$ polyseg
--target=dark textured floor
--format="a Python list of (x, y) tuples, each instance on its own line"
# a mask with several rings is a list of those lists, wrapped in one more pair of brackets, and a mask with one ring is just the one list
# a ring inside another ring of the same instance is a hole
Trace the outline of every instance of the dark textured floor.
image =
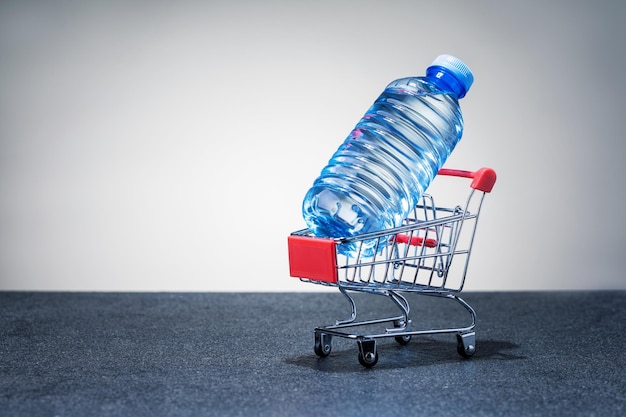
[[(313, 328), (349, 316), (349, 306), (339, 293), (260, 293), (40, 293), (0, 292), (0, 416), (15, 416), (415, 416), (464, 415), (509, 416), (626, 416), (626, 383), (624, 337), (626, 330), (626, 292), (463, 293), (478, 313), (477, 352), (470, 360), (457, 355), (454, 335), (416, 337), (405, 347), (388, 338), (378, 342), (380, 360), (374, 368), (368, 370), (358, 363), (356, 341), (335, 338), (332, 354), (320, 360), (313, 352)], [(468, 321), (463, 310), (447, 300), (412, 295), (414, 323), (457, 326)], [(358, 295), (358, 304), (365, 312), (393, 312), (393, 305), (382, 296)]]

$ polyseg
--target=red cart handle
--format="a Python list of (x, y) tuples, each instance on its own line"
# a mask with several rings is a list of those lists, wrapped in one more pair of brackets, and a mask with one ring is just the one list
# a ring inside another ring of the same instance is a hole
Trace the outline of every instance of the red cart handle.
[(490, 168), (483, 167), (474, 172), (470, 171), (443, 168), (438, 171), (438, 175), (455, 176), (457, 177), (472, 178), (473, 180), (470, 186), (474, 189), (489, 193), (492, 189), (496, 181), (496, 172)]
[(389, 240), (392, 242), (395, 240), (394, 242), (407, 244), (413, 246), (425, 246), (431, 248), (436, 248), (438, 243), (437, 240), (432, 238), (428, 238), (424, 239), (423, 237), (419, 236), (411, 236), (404, 234), (397, 234)]

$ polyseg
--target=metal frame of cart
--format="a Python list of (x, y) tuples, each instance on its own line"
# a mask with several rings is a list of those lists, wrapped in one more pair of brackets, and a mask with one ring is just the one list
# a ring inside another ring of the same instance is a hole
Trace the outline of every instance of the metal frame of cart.
[[(331, 354), (333, 337), (340, 337), (356, 340), (358, 347), (358, 360), (365, 367), (372, 367), (378, 362), (377, 339), (392, 337), (402, 345), (407, 345), (413, 336), (432, 334), (451, 333), (457, 335), (457, 352), (465, 358), (471, 357), (476, 349), (476, 314), (473, 308), (458, 295), (463, 288), (479, 216), (486, 193), (491, 192), (496, 180), (496, 172), (490, 168), (482, 168), (476, 171), (441, 169), (437, 175), (472, 179), (469, 194), (464, 204), (453, 207), (438, 207), (430, 194), (424, 194), (418, 204), (400, 227), (347, 238), (315, 238), (308, 229), (296, 231), (288, 237), (290, 275), (313, 284), (337, 287), (350, 303), (351, 315), (347, 320), (338, 320), (332, 325), (321, 326), (314, 329), (315, 340), (314, 351), (320, 358)], [(410, 304), (404, 293), (412, 293), (455, 300), (470, 314), (470, 324), (456, 327), (414, 329), (410, 316)], [(355, 292), (387, 296), (399, 309), (401, 314), (371, 320), (357, 321), (357, 305), (350, 292)], [(392, 324), (379, 331), (368, 330), (384, 323)]]

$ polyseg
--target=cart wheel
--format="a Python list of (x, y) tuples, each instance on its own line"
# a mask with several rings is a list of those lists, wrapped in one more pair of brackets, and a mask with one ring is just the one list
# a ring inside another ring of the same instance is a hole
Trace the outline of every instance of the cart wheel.
[(466, 334), (457, 334), (457, 351), (459, 355), (465, 358), (469, 358), (475, 354), (476, 348), (475, 333), (470, 333)]
[(314, 350), (317, 356), (322, 357), (326, 357), (330, 354), (332, 349), (331, 340), (331, 336), (325, 334), (315, 333), (315, 341)]
[(378, 361), (378, 353), (376, 352), (371, 352), (367, 353), (364, 355), (360, 352), (359, 351), (358, 357), (359, 363), (365, 367), (368, 368), (375, 366)]
[(412, 336), (410, 335), (405, 335), (403, 336), (396, 336), (395, 338), (396, 342), (403, 346), (408, 344), (411, 340)]
[[(395, 336), (395, 338), (396, 342), (403, 346), (408, 344), (411, 340), (412, 336), (410, 335), (403, 335), (401, 336)], [(397, 320), (395, 321), (394, 322), (394, 328), (401, 328), (405, 327), (406, 329), (404, 330), (408, 330), (410, 325), (410, 320), (409, 322), (409, 326), (406, 326), (404, 321), (402, 320)]]
[(360, 364), (367, 368), (373, 367), (378, 361), (378, 353), (376, 347), (376, 341), (372, 339), (367, 340), (358, 340), (357, 342), (359, 350), (358, 359)]

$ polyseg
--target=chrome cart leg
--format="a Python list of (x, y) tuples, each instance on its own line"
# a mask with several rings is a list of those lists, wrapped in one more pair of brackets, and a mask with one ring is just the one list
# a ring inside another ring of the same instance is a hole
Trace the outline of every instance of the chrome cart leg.
[(350, 295), (345, 288), (341, 287), (339, 287), (339, 291), (343, 294), (350, 304), (351, 310), (351, 316), (349, 319), (343, 320), (337, 320), (335, 325), (337, 326), (341, 326), (346, 324), (353, 323), (356, 319), (357, 313), (356, 304), (354, 300)]
[(476, 349), (476, 341), (475, 332), (469, 332), (467, 333), (461, 333), (457, 334), (457, 350), (460, 355), (465, 358), (469, 358), (475, 353)]
[(388, 291), (388, 295), (392, 300), (399, 308), (402, 312), (403, 318), (396, 321), (402, 321), (405, 323), (410, 323), (409, 317), (410, 309), (410, 305), (407, 299), (399, 293), (392, 291)]
[(471, 325), (467, 328), (469, 332), (470, 331), (474, 329), (476, 324), (476, 314), (473, 308), (464, 300), (460, 297), (455, 295), (452, 295), (448, 297), (450, 297), (454, 299), (459, 303), (470, 313), (471, 319)]
[[(410, 305), (407, 299), (400, 294), (393, 291), (389, 291), (388, 295), (400, 309), (402, 311), (403, 317), (393, 321), (394, 327), (393, 329), (387, 329), (387, 333), (401, 333), (410, 332), (411, 328), (411, 320), (409, 319)], [(401, 334), (395, 336), (395, 340), (401, 345), (407, 345), (411, 340), (411, 335)]]
[(369, 368), (373, 367), (378, 361), (378, 355), (376, 347), (376, 341), (373, 339), (366, 339), (358, 338), (357, 342), (359, 350), (358, 360), (364, 367)]
[(473, 356), (476, 350), (476, 335), (474, 330), (476, 323), (476, 314), (473, 308), (465, 301), (461, 297), (455, 296), (453, 298), (463, 306), (470, 314), (472, 322), (470, 326), (460, 331), (457, 335), (457, 351), (462, 357), (467, 358)]
[(332, 335), (326, 334), (315, 330), (315, 339), (314, 350), (316, 354), (320, 357), (325, 357), (329, 355), (332, 349)]

